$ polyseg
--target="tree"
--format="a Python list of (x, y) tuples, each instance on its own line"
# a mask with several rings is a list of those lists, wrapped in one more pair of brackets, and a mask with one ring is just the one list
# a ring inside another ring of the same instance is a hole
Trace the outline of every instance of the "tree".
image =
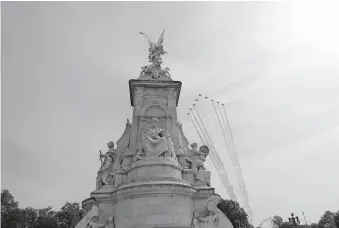
[(318, 224), (316, 223), (311, 223), (310, 226), (310, 228), (319, 228)]
[[(38, 217), (35, 225), (34, 228), (58, 228), (58, 225), (56, 217), (49, 215), (43, 215)], [(70, 226), (69, 228), (71, 228)]]
[(35, 227), (37, 218), (37, 210), (30, 207), (26, 207), (28, 208), (22, 209), (20, 211), (20, 217), (18, 223), (19, 227)]
[(283, 222), (281, 226), (279, 227), (282, 228), (295, 228), (291, 223), (287, 222)]
[(336, 227), (339, 228), (339, 210), (336, 214), (335, 212), (334, 218), (334, 222)]
[(221, 200), (221, 201), (218, 205), (218, 207), (228, 218), (232, 224), (234, 228), (242, 227), (249, 228), (253, 228), (253, 226), (251, 226), (248, 220), (248, 216), (244, 209), (240, 207), (239, 203), (235, 201), (229, 200)]
[(83, 217), (85, 215), (85, 211), (81, 209), (78, 203), (67, 203), (57, 212), (53, 211), (51, 206), (46, 208), (39, 209), (35, 209), (31, 207), (28, 207), (24, 209), (20, 209), (18, 206), (18, 202), (15, 201), (14, 198), (8, 190), (3, 190), (1, 194), (1, 227), (8, 228), (71, 228), (75, 226)]
[(3, 190), (1, 193), (1, 227), (12, 228), (17, 228), (17, 225), (20, 215), (19, 216), (20, 210), (18, 206), (18, 202), (16, 201), (15, 200), (11, 193), (7, 190)]
[(58, 227), (62, 228), (75, 227), (77, 224), (83, 217), (85, 213), (86, 212), (82, 209), (80, 209), (80, 207), (78, 203), (72, 203), (66, 202), (66, 203), (56, 214), (57, 221), (58, 225)]
[(325, 212), (322, 216), (318, 223), (319, 227), (320, 228), (336, 228), (334, 217), (334, 213), (333, 213), (330, 211), (325, 211)]
[(279, 228), (281, 227), (283, 223), (283, 219), (279, 216), (277, 216), (277, 215), (273, 217), (272, 221), (274, 226), (278, 227)]

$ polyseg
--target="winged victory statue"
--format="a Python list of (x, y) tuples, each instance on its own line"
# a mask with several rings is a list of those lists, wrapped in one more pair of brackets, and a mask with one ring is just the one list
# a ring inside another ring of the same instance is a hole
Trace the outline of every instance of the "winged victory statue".
[(145, 75), (151, 75), (153, 79), (158, 79), (160, 76), (165, 75), (170, 77), (169, 70), (167, 67), (164, 69), (161, 68), (162, 60), (161, 56), (168, 53), (164, 51), (163, 46), (164, 34), (166, 30), (163, 30), (157, 42), (153, 42), (151, 37), (146, 34), (142, 32), (138, 32), (141, 34), (146, 38), (149, 44), (149, 53), (148, 57), (150, 62), (153, 64), (142, 67), (142, 71), (140, 75), (140, 76)]

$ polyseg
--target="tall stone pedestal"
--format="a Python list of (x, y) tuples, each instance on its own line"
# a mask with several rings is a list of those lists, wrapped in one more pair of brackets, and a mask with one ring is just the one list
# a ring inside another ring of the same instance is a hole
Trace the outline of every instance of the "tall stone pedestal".
[[(206, 158), (208, 151), (193, 150), (188, 147), (188, 142), (177, 119), (177, 107), (182, 82), (173, 81), (167, 76), (162, 76), (156, 81), (149, 76), (145, 75), (136, 80), (130, 80), (131, 105), (134, 107), (132, 123), (128, 121), (123, 135), (118, 141), (116, 150), (112, 148), (104, 155), (106, 160), (100, 169), (106, 175), (98, 176), (98, 189), (92, 192), (90, 198), (83, 201), (82, 206), (88, 212), (76, 228), (94, 227), (127, 228), (153, 228), (157, 227), (188, 228), (203, 228), (212, 227), (233, 228), (227, 217), (216, 207), (220, 199), (215, 193), (209, 182), (210, 172), (204, 170), (201, 160)], [(157, 143), (161, 143), (160, 138), (166, 142), (164, 146), (165, 150), (155, 157), (150, 151), (157, 150)], [(109, 181), (101, 181), (105, 178), (110, 177)]]

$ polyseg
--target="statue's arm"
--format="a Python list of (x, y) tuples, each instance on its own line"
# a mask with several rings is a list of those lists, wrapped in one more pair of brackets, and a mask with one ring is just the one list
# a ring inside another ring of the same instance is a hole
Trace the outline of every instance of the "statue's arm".
[(113, 162), (109, 162), (105, 161), (104, 162), (103, 166), (98, 170), (100, 171), (104, 171), (110, 167), (112, 163)]

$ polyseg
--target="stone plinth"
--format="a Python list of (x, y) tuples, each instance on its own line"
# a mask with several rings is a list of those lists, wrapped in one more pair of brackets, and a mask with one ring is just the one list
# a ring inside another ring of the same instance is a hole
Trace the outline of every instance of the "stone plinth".
[(151, 180), (176, 180), (180, 182), (182, 174), (181, 175), (182, 170), (178, 163), (175, 159), (171, 158), (166, 158), (158, 157), (149, 159), (141, 160), (133, 164), (129, 170), (128, 169), (127, 178), (128, 182), (144, 181)]
[[(177, 119), (177, 109), (181, 86), (181, 82), (173, 81), (169, 78), (160, 77), (162, 80), (152, 80), (145, 75), (136, 80), (129, 80), (131, 103), (133, 107), (133, 118), (132, 123), (127, 122), (123, 135), (117, 142), (117, 149), (110, 154), (108, 152), (100, 170), (104, 167), (114, 167), (113, 171), (104, 171), (106, 176), (110, 176), (110, 181), (102, 184), (97, 177), (97, 189), (91, 193), (91, 198), (84, 200), (82, 204), (85, 211), (91, 211), (94, 205), (98, 214), (91, 217), (87, 215), (77, 228), (87, 228), (83, 224), (89, 224), (98, 218), (96, 227), (115, 228), (204, 228), (233, 228), (221, 214), (213, 203), (214, 189), (209, 186), (210, 173), (202, 165), (198, 166), (200, 157), (196, 156), (195, 159), (187, 159), (188, 141), (182, 132), (182, 128)], [(167, 154), (162, 149), (162, 154), (155, 155), (146, 151), (142, 135), (150, 129), (162, 129), (157, 133), (152, 133), (146, 137), (158, 134), (161, 138), (164, 131), (166, 132)], [(199, 156), (207, 156), (199, 148)], [(211, 214), (219, 218), (213, 220)], [(153, 118), (158, 118), (153, 124)], [(220, 224), (214, 223), (220, 219)], [(110, 160), (114, 161), (110, 166)], [(162, 157), (164, 153), (166, 157)]]
[(182, 174), (182, 178), (187, 181), (192, 185), (194, 185), (193, 173), (191, 169), (183, 169)]
[(183, 154), (179, 140), (179, 129), (177, 125), (177, 107), (180, 95), (181, 87), (181, 81), (163, 80), (129, 80), (130, 97), (130, 101), (133, 108), (133, 117), (131, 129), (131, 133), (128, 147), (123, 155), (123, 165), (125, 166), (131, 164), (131, 157), (133, 157), (140, 142), (142, 132), (150, 126), (152, 118), (158, 118), (159, 122), (159, 127), (166, 130), (171, 136), (174, 146), (175, 154)]
[(124, 228), (143, 227), (154, 227), (158, 226), (167, 227), (175, 226), (180, 227), (187, 227), (191, 224), (194, 205), (193, 198), (195, 194), (196, 190), (185, 183), (167, 181), (169, 182), (149, 182), (149, 183), (129, 185), (114, 193), (116, 199), (115, 208), (116, 227)]

